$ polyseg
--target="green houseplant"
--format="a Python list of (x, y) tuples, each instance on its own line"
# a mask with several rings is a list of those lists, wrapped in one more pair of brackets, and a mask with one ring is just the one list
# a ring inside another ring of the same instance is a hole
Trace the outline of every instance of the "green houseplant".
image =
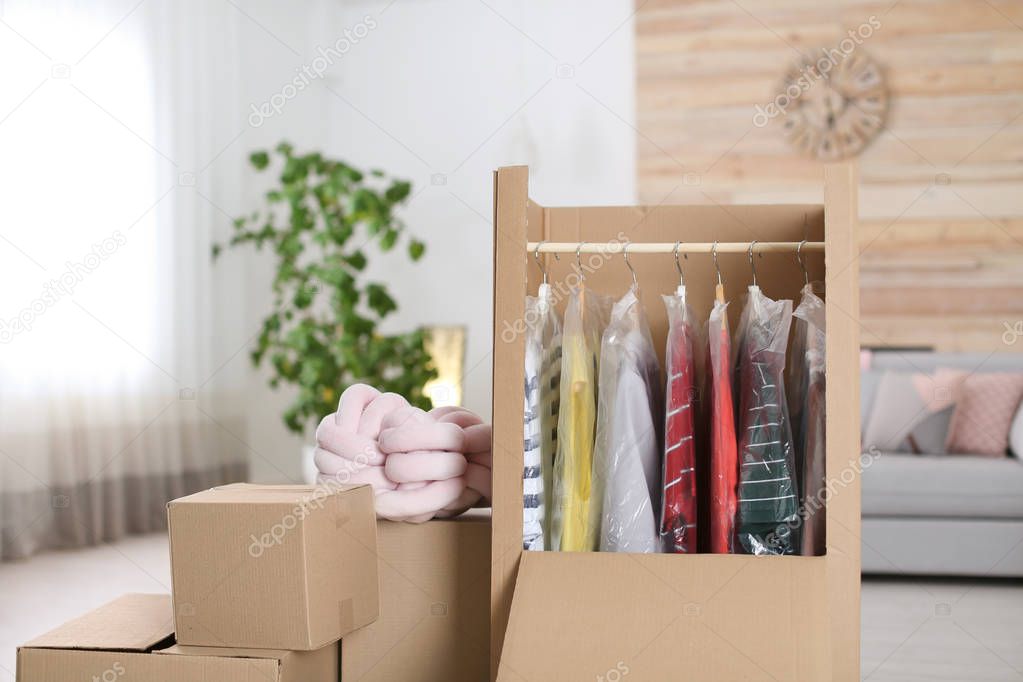
[[(228, 246), (251, 244), (258, 249), (271, 248), (278, 264), (272, 285), (273, 309), (265, 319), (250, 358), (256, 366), (269, 365), (271, 388), (286, 384), (297, 386), (297, 394), (282, 416), (287, 428), (301, 434), (306, 424), (336, 410), (339, 393), (353, 383), (363, 382), (405, 396), (414, 406), (431, 407), (422, 386), (436, 375), (424, 346), (424, 330), (394, 335), (380, 335), (377, 325), (398, 308), (384, 284), (364, 281), (368, 247), (374, 244), (382, 251), (391, 251), (401, 242), (405, 226), (395, 211), (410, 197), (411, 183), (389, 178), (379, 169), (364, 173), (339, 160), (316, 153), (296, 154), (291, 145), (282, 141), (273, 152), (257, 151), (250, 155), (250, 163), (258, 172), (280, 165), (278, 180), (265, 194), (266, 207), (236, 221)], [(426, 245), (413, 238), (405, 239), (409, 259), (419, 261)], [(222, 245), (213, 246), (214, 259), (222, 252)]]

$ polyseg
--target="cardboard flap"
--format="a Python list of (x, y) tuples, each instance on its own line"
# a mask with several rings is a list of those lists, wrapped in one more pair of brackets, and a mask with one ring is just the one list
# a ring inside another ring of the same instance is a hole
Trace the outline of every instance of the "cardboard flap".
[(639, 555), (600, 553), (523, 552), (497, 675), (498, 682), (516, 682), (552, 679), (612, 679), (631, 675), (631, 679), (713, 679), (718, 682), (757, 679), (799, 680), (829, 680), (829, 648), (821, 635), (828, 628), (826, 557), (757, 557), (730, 555)]
[(29, 648), (51, 648), (105, 650), (145, 651), (174, 634), (174, 629), (171, 599), (170, 595), (150, 594), (127, 594), (24, 644)]
[(237, 483), (208, 489), (170, 502), (169, 506), (194, 503), (211, 504), (274, 504), (295, 505), (309, 503), (318, 499), (325, 499), (333, 495), (366, 486), (362, 484), (298, 485), (266, 485), (242, 483)]
[(294, 652), (284, 650), (266, 649), (250, 649), (223, 647), (191, 646), (176, 644), (153, 653), (164, 655), (205, 656), (221, 658), (242, 658), (267, 659), (281, 661)]

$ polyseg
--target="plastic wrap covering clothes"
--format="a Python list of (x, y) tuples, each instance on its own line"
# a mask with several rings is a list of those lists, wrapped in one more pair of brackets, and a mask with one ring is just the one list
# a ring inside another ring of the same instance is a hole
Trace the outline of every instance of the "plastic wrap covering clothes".
[(598, 404), (590, 513), (600, 525), (599, 550), (613, 552), (651, 553), (661, 551), (657, 520), (660, 504), (661, 411), (664, 405), (659, 364), (635, 284), (614, 306), (601, 343), (598, 389)]
[(798, 504), (794, 463), (794, 450), (783, 378), (787, 345), (792, 313), (792, 301), (772, 301), (755, 285), (749, 288), (748, 300), (742, 315), (738, 336), (740, 340), (737, 356), (739, 387), (738, 433), (739, 437), (739, 464), (738, 511), (736, 525), (737, 551), (756, 555), (791, 554), (796, 550), (794, 529), (798, 526)]
[(552, 506), (552, 480), (559, 406), (561, 355), (561, 328), (549, 284), (540, 284), (538, 297), (526, 297), (524, 438), (523, 501), (523, 548), (529, 550), (550, 549), (550, 522)]
[(423, 523), (431, 518), (454, 516), (473, 506), (488, 506), (491, 498), (491, 427), (470, 411), (456, 407), (441, 407), (427, 412), (412, 406), (400, 395), (384, 393), (364, 384), (356, 384), (345, 390), (340, 399), (337, 413), (325, 416), (317, 428), (315, 462), (320, 473), (318, 479), (321, 485), (365, 483), (373, 486), (377, 517)]
[(826, 485), (825, 425), (826, 421), (825, 388), (826, 346), (824, 301), (815, 294), (812, 285), (808, 284), (803, 289), (801, 302), (793, 314), (794, 334), (790, 380), (799, 380), (798, 388), (793, 393), (793, 399), (789, 401), (795, 433), (797, 472), (799, 476), (800, 506), (801, 511), (800, 554), (810, 556), (825, 555), (825, 533), (824, 492)]
[(662, 480), (663, 486), (659, 525), (663, 551), (671, 553), (697, 553), (697, 467), (695, 422), (696, 418), (698, 387), (695, 369), (700, 361), (697, 356), (704, 345), (698, 336), (694, 314), (686, 302), (685, 287), (680, 286), (674, 295), (663, 296), (669, 323), (665, 354), (667, 382)]
[(719, 300), (714, 303), (707, 326), (709, 353), (709, 378), (711, 398), (710, 427), (711, 455), (710, 459), (709, 524), (710, 535), (708, 548), (711, 553), (731, 553), (737, 505), (736, 483), (738, 466), (734, 408), (733, 404), (731, 366), (731, 344), (728, 325), (727, 304)]
[(563, 551), (593, 551), (597, 549), (598, 529), (591, 516), (591, 501), (592, 465), (596, 415), (596, 395), (600, 342), (607, 321), (610, 304), (609, 298), (582, 286), (573, 290), (568, 301), (564, 323), (560, 391), (560, 409), (557, 432), (557, 446), (553, 477), (554, 488), (551, 548)]

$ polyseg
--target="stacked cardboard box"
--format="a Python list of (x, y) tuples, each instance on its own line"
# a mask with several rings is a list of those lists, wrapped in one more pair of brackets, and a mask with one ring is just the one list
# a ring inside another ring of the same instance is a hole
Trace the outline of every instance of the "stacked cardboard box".
[(56, 682), (69, 679), (170, 681), (281, 682), (315, 682), (342, 679), (346, 682), (485, 680), (489, 661), (490, 514), (416, 525), (375, 520), (372, 492), (368, 486), (266, 486), (237, 484), (204, 491), (169, 503), (168, 514), (173, 595), (126, 595), (19, 647), (17, 682)]
[(380, 597), (380, 615), (377, 621), (352, 633), (341, 641), (342, 682), (481, 682), (488, 679), (489, 670), (490, 523), (490, 510), (474, 510), (456, 519), (414, 524), (378, 521)]
[(69, 679), (128, 680), (190, 682), (194, 680), (313, 682), (339, 679), (339, 639), (377, 619), (379, 610), (376, 529), (372, 490), (367, 486), (268, 486), (237, 484), (211, 489), (169, 503), (168, 512), (173, 595), (126, 595), (19, 648), (17, 682), (56, 682)]
[(239, 484), (201, 492), (169, 503), (168, 512), (176, 641), (184, 645), (311, 650), (339, 641), (341, 637), (377, 619), (379, 598), (376, 528), (371, 487), (258, 486)]
[(225, 682), (304, 682), (336, 679), (338, 664), (338, 647), (334, 645), (311, 651), (292, 651), (179, 646), (175, 644), (171, 600), (170, 595), (128, 594), (29, 642), (18, 650), (17, 682), (62, 682), (68, 680), (98, 680), (102, 682), (114, 682), (118, 680), (144, 680), (148, 682), (183, 682), (214, 680)]

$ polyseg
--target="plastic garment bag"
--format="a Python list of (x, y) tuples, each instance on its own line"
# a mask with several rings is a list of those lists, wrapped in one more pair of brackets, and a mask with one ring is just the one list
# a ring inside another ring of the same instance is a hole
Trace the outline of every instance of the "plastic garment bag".
[(657, 517), (660, 505), (660, 463), (661, 441), (660, 410), (663, 406), (660, 368), (637, 289), (635, 285), (615, 304), (601, 344), (596, 441), (594, 455), (593, 495), (601, 504), (591, 506), (591, 512), (599, 512), (600, 529), (599, 550), (611, 552), (650, 553), (660, 551)]
[(697, 466), (695, 425), (697, 402), (696, 352), (702, 347), (696, 335), (695, 317), (686, 302), (684, 286), (679, 286), (675, 295), (663, 296), (669, 323), (665, 357), (667, 379), (663, 469), (662, 474), (663, 487), (659, 521), (659, 530), (664, 551), (671, 553), (695, 553), (697, 549)]
[(749, 296), (740, 324), (741, 346), (738, 351), (739, 375), (739, 399), (738, 428), (740, 456), (737, 527), (738, 551), (757, 555), (794, 553), (798, 516), (793, 443), (784, 386), (785, 357), (792, 314), (792, 301), (775, 301), (767, 298), (756, 285), (749, 287)]
[(709, 374), (711, 403), (710, 422), (711, 456), (710, 460), (709, 549), (710, 553), (731, 553), (737, 504), (737, 494), (736, 489), (738, 466), (731, 369), (731, 347), (727, 314), (727, 304), (719, 300), (714, 303), (707, 327), (710, 369)]
[(523, 548), (529, 550), (550, 549), (550, 527), (553, 465), (555, 454), (560, 382), (561, 344), (561, 328), (549, 284), (540, 284), (538, 297), (527, 297), (525, 312), (526, 329), (525, 342), (523, 511)]
[(790, 402), (795, 430), (801, 513), (800, 554), (810, 556), (825, 554), (825, 524), (824, 502), (826, 483), (825, 431), (826, 419), (825, 392), (826, 345), (824, 301), (814, 293), (812, 285), (808, 284), (803, 290), (800, 304), (793, 314), (794, 335), (791, 379), (798, 379), (799, 385)]
[(610, 299), (584, 287), (573, 290), (567, 305), (562, 342), (562, 358), (560, 384), (560, 407), (557, 430), (557, 446), (553, 476), (554, 490), (551, 549), (564, 551), (596, 551), (599, 529), (590, 515), (592, 466), (596, 416), (596, 396), (600, 342), (607, 321)]

